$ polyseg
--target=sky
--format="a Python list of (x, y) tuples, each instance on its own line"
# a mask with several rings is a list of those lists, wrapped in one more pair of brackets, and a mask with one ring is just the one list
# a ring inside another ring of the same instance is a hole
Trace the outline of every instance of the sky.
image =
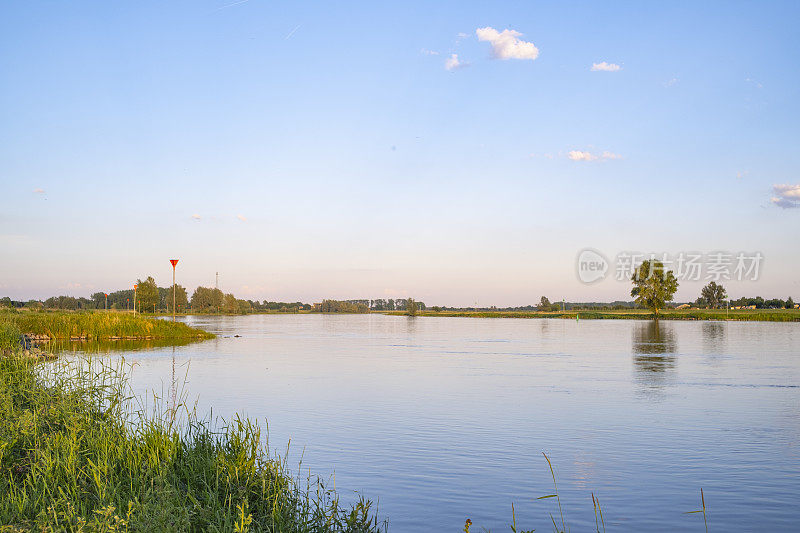
[[(576, 273), (576, 257), (588, 247), (613, 260), (620, 252), (762, 254), (758, 279), (725, 281), (730, 296), (758, 295), (799, 300), (800, 146), (800, 5), (795, 2), (327, 2), (205, 1), (177, 2), (2, 2), (0, 16), (0, 294), (20, 299), (120, 290), (151, 274), (162, 287), (171, 284), (170, 258), (179, 258), (178, 281), (189, 288), (213, 285), (218, 271), (221, 288), (242, 298), (277, 301), (413, 297), (433, 306), (509, 306), (535, 304), (541, 295), (571, 301), (629, 300), (630, 284), (611, 277), (586, 285)], [(682, 282), (675, 299), (695, 300), (705, 279)]]

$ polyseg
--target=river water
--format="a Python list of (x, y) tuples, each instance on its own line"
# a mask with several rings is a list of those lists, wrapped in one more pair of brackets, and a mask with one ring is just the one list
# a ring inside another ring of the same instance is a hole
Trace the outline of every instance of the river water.
[(566, 524), (574, 531), (595, 530), (591, 493), (599, 498), (608, 531), (704, 531), (703, 514), (684, 514), (700, 508), (700, 488), (704, 493), (711, 531), (800, 531), (800, 324), (748, 322), (442, 318), (371, 315), (313, 315), (190, 316), (184, 321), (220, 335), (216, 339), (174, 348), (153, 346), (123, 354), (132, 363), (135, 390), (169, 390), (174, 369), (189, 398), (197, 401), (199, 411), (226, 418), (238, 413), (268, 421), (270, 446), (283, 451), (289, 442), (288, 462), (332, 481), (347, 500), (358, 492), (378, 502), (380, 515), (395, 532), (460, 531), (466, 518), (493, 531), (509, 531), (514, 503), (517, 527), (552, 532), (551, 512), (561, 522), (555, 498), (536, 500), (555, 491), (544, 453), (552, 460)]

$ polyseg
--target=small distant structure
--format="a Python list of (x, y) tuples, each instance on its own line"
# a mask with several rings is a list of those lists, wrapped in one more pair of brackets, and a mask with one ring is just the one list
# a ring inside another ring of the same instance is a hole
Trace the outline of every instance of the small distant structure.
[(674, 309), (679, 310), (690, 309), (691, 307), (691, 305), (687, 303), (679, 305)]

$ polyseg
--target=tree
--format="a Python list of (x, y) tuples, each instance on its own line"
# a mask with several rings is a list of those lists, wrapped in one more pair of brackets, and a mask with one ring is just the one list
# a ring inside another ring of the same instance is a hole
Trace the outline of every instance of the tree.
[(678, 283), (672, 271), (666, 270), (662, 262), (652, 260), (645, 260), (634, 272), (631, 279), (634, 286), (631, 291), (631, 296), (635, 298), (636, 303), (651, 310), (658, 316), (659, 310), (665, 307), (666, 302), (671, 301), (678, 287)]
[(137, 280), (137, 284), (138, 286), (136, 291), (137, 303), (137, 309), (146, 312), (152, 311), (159, 302), (159, 292), (154, 278), (149, 275), (145, 281)]
[(794, 302), (791, 296), (786, 301), (785, 308), (789, 309), (793, 309), (794, 307)]
[(701, 298), (708, 307), (715, 309), (720, 307), (727, 297), (726, 289), (722, 285), (718, 284), (713, 280), (701, 289)]
[[(175, 290), (175, 304), (177, 308), (185, 310), (188, 305), (187, 290), (182, 286), (176, 283)], [(167, 308), (171, 310), (173, 305), (173, 287), (170, 285), (165, 294), (165, 303)]]
[(201, 312), (217, 312), (221, 307), (223, 303), (224, 295), (219, 289), (215, 289), (203, 287), (197, 287), (194, 292), (191, 299), (191, 303), (193, 310)]
[(546, 296), (541, 296), (539, 305), (537, 306), (537, 310), (542, 311), (550, 311), (552, 306), (551, 302), (549, 300)]
[(417, 314), (418, 308), (417, 304), (414, 300), (413, 298), (408, 298), (407, 301), (406, 305), (407, 313), (409, 316), (416, 316)]
[(104, 309), (106, 300), (105, 297), (105, 293), (101, 292), (96, 292), (91, 295), (91, 299), (93, 300), (95, 308), (98, 309)]
[(551, 303), (546, 296), (542, 296), (539, 303), (536, 307), (538, 311), (546, 312), (555, 311), (560, 311), (560, 306), (556, 303)]

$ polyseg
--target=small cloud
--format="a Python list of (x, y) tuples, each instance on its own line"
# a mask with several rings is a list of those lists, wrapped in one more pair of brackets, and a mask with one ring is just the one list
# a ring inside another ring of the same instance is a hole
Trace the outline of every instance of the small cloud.
[(570, 160), (575, 161), (592, 161), (597, 159), (597, 156), (594, 155), (587, 151), (572, 150), (568, 152), (567, 156)]
[(445, 69), (449, 71), (459, 69), (468, 66), (468, 63), (460, 61), (457, 54), (452, 54), (445, 62)]
[(247, 221), (247, 219), (244, 215), (240, 214), (238, 214), (237, 217), (237, 219), (244, 222), (245, 221)]
[(622, 68), (620, 65), (613, 63), (608, 63), (604, 61), (600, 63), (593, 63), (590, 70), (593, 71), (618, 72)]
[(678, 83), (678, 79), (676, 76), (665, 82), (663, 84), (664, 87), (667, 88), (671, 87)]
[(784, 209), (795, 208), (800, 208), (800, 185), (794, 185), (782, 184), (773, 186), (773, 196), (770, 201), (777, 206)]
[(741, 179), (748, 175), (749, 173), (749, 171), (738, 171), (740, 172), (736, 172), (736, 177), (737, 179)]
[(459, 32), (457, 35), (458, 38), (463, 39), (469, 37), (469, 34), (468, 34), (464, 32)]
[(33, 193), (38, 194), (44, 194), (45, 192), (45, 190), (41, 188), (37, 188), (33, 190)]
[(607, 160), (613, 160), (622, 159), (621, 155), (608, 151), (604, 151), (598, 155), (588, 151), (572, 150), (567, 153), (568, 158), (573, 161), (584, 161)]
[(500, 32), (491, 27), (485, 27), (476, 29), (476, 34), (479, 41), (484, 41), (489, 42), (492, 48), (493, 56), (498, 59), (522, 59), (535, 60), (539, 54), (538, 48), (531, 42), (524, 41), (518, 38), (524, 34), (514, 30), (506, 29)]
[(439, 52), (437, 51), (426, 49), (422, 48), (424, 49), (421, 49), (420, 53), (424, 55), (433, 55), (431, 56), (439, 55)]
[(744, 80), (748, 83), (749, 83), (759, 89), (763, 88), (763, 85), (759, 82), (752, 78), (749, 77)]
[(192, 217), (191, 218), (198, 221), (201, 220), (202, 217), (198, 214), (194, 214), (190, 216)]

